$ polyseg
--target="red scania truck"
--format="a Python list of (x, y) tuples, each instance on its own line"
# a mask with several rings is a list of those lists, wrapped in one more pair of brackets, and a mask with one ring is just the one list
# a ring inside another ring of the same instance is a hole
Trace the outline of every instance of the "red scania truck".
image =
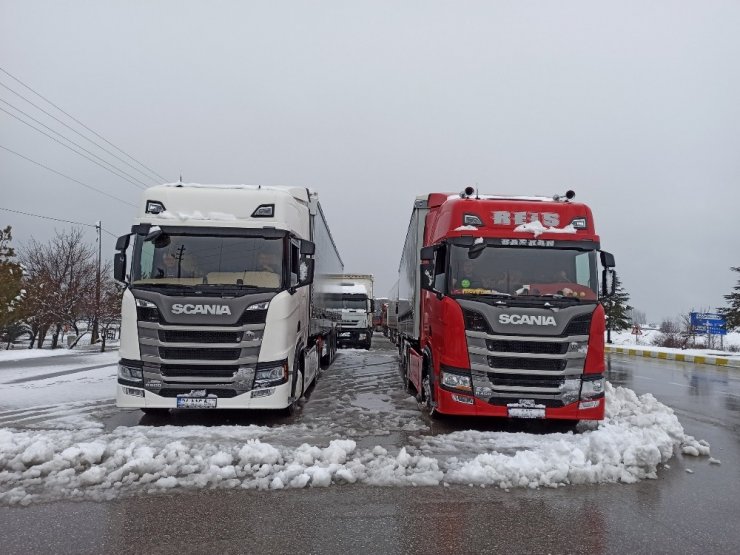
[[(526, 197), (479, 195), (470, 187), (458, 194), (433, 193), (416, 198), (400, 263), (397, 302), (399, 349), (406, 386), (415, 389), (421, 407), (430, 413), (525, 418), (545, 418), (571, 421), (603, 419), (605, 406), (604, 353), (605, 314), (598, 298), (614, 295), (614, 256), (601, 250), (590, 207), (573, 201), (573, 191), (552, 197)], [(597, 270), (599, 258), (603, 268), (600, 280)]]

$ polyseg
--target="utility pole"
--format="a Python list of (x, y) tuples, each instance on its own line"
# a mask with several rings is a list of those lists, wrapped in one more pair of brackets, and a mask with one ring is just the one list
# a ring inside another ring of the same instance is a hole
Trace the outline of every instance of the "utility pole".
[(100, 309), (101, 287), (101, 271), (102, 249), (102, 221), (97, 221), (95, 225), (97, 233), (98, 250), (97, 267), (96, 290), (96, 296), (95, 309), (91, 339), (91, 344), (96, 344), (99, 340), (99, 319)]

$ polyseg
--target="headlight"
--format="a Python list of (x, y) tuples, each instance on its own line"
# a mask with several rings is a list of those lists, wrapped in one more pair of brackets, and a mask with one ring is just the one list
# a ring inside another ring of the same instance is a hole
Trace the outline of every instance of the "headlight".
[(587, 379), (583, 379), (581, 390), (581, 399), (589, 399), (603, 395), (605, 390), (605, 380), (602, 376), (598, 378), (589, 380)]
[(255, 376), (255, 387), (259, 387), (277, 385), (288, 382), (288, 365), (287, 361), (279, 361), (281, 362), (263, 363), (258, 364)]
[(269, 301), (265, 301), (257, 303), (251, 305), (246, 308), (247, 311), (253, 311), (257, 310), (261, 311), (263, 310), (267, 310), (269, 305)]
[(574, 342), (576, 341), (570, 343), (568, 348), (568, 352), (573, 353), (587, 354), (588, 350), (588, 341)]
[(441, 377), (441, 384), (444, 386), (449, 388), (463, 390), (472, 392), (471, 380), (470, 376), (463, 375), (446, 372), (443, 371)]
[(143, 382), (143, 372), (141, 368), (138, 368), (121, 364), (118, 364), (118, 376), (120, 379), (132, 382)]
[(137, 315), (139, 321), (146, 321), (155, 322), (159, 321), (159, 311), (156, 304), (144, 299), (136, 299)]

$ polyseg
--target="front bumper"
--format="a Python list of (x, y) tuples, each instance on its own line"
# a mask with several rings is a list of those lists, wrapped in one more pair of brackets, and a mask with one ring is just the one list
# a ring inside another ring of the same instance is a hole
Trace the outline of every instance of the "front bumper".
[[(518, 399), (513, 398), (506, 402), (498, 400), (494, 403), (463, 392), (453, 392), (436, 386), (435, 391), (436, 410), (442, 414), (468, 416), (511, 417), (508, 405), (528, 406), (520, 404)], [(549, 402), (542, 402), (535, 398), (532, 406), (539, 407), (544, 407), (544, 419), (585, 420), (603, 420), (605, 411), (605, 398), (603, 394), (601, 396), (588, 399), (582, 399), (565, 405), (555, 406)]]
[[(290, 382), (278, 386), (253, 390), (231, 397), (217, 397), (215, 409), (264, 409), (268, 410), (281, 409), (288, 407), (290, 403)], [(144, 408), (177, 409), (177, 397), (164, 397), (142, 388), (119, 384), (117, 385), (116, 404), (118, 408)], [(270, 395), (262, 395), (267, 390), (273, 390)]]

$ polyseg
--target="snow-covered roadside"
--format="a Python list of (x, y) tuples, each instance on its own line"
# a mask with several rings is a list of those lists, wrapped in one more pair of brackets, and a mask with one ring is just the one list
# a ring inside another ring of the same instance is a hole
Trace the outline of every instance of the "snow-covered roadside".
[(54, 349), (17, 349), (4, 350), (4, 349), (0, 350), (0, 362), (25, 360), (29, 359), (51, 357), (65, 356), (79, 354), (79, 351), (72, 350), (64, 348)]
[[(580, 433), (537, 435), (522, 433), (460, 431), (445, 435), (412, 437), (404, 447), (392, 452), (381, 446), (368, 449), (358, 448), (355, 438), (344, 436), (331, 426), (298, 424), (273, 427), (255, 426), (121, 427), (106, 433), (99, 422), (83, 415), (65, 418), (56, 429), (30, 430), (0, 429), (0, 503), (19, 504), (70, 498), (104, 500), (139, 493), (176, 489), (219, 488), (270, 489), (320, 487), (358, 482), (382, 486), (467, 484), (502, 487), (558, 487), (570, 484), (629, 483), (657, 476), (658, 468), (680, 450), (686, 455), (710, 455), (709, 444), (686, 435), (673, 411), (649, 394), (637, 396), (632, 390), (607, 386), (607, 417), (597, 428)], [(296, 447), (296, 437), (327, 437), (327, 441), (319, 445), (304, 443)]]

